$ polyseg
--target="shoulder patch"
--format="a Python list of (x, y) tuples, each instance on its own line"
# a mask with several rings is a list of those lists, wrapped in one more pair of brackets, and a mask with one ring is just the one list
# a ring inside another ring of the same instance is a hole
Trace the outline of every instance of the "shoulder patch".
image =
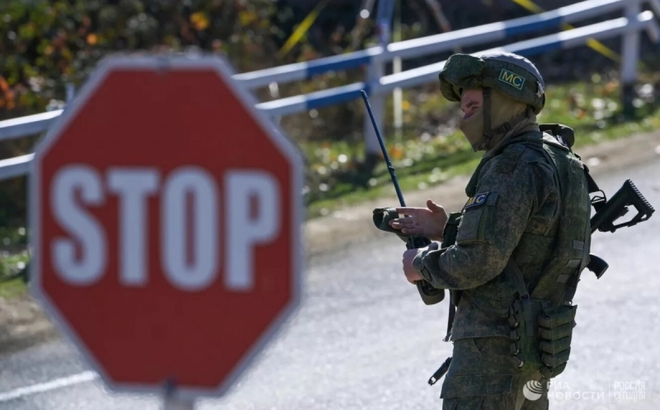
[(473, 197), (469, 198), (465, 205), (463, 209), (465, 210), (477, 207), (485, 204), (488, 198), (489, 194), (489, 192), (484, 192), (486, 193), (481, 193), (477, 194)]

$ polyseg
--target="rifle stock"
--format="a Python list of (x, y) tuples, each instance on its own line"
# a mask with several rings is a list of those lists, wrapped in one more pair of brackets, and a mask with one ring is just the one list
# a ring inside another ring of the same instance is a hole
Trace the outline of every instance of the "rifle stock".
[[(653, 215), (654, 209), (630, 179), (627, 179), (622, 186), (608, 201), (603, 197), (594, 198), (592, 202), (596, 213), (591, 219), (591, 232), (598, 230), (602, 232), (613, 232), (622, 227), (630, 227), (647, 220)], [(627, 214), (629, 210), (628, 206), (633, 206), (637, 209), (637, 214), (629, 220), (618, 224), (614, 224), (615, 221)]]
[[(608, 201), (604, 195), (592, 198), (592, 204), (596, 212), (590, 222), (592, 235), (595, 231), (608, 232), (613, 232), (622, 227), (630, 227), (647, 220), (653, 215), (654, 209), (629, 178), (622, 186)], [(599, 280), (610, 266), (605, 261), (596, 255), (590, 254), (590, 260), (587, 268), (593, 272)], [(638, 213), (628, 221), (617, 224), (614, 223), (629, 212), (628, 206), (634, 206)]]

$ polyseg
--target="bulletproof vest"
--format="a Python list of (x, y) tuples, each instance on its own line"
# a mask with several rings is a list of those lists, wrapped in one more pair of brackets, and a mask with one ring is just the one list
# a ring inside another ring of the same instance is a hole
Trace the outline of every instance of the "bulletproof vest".
[[(571, 301), (574, 295), (579, 273), (586, 267), (589, 261), (590, 239), (591, 239), (590, 224), (591, 205), (588, 184), (583, 163), (579, 157), (570, 149), (573, 142), (573, 132), (570, 128), (557, 125), (542, 125), (540, 130), (544, 131), (543, 140), (543, 153), (554, 164), (555, 174), (559, 186), (561, 199), (559, 224), (552, 254), (536, 283), (529, 283), (528, 287), (531, 297), (550, 301), (551, 305), (558, 305), (566, 301)], [(563, 295), (559, 292), (557, 288), (567, 290)]]
[(544, 378), (550, 379), (563, 372), (570, 357), (572, 334), (577, 306), (571, 304), (581, 272), (589, 263), (590, 235), (590, 211), (589, 184), (584, 166), (578, 156), (572, 152), (573, 131), (567, 127), (556, 124), (540, 126), (543, 135), (542, 152), (554, 166), (554, 174), (560, 192), (559, 219), (551, 255), (541, 274), (536, 277), (535, 283), (525, 283), (522, 273), (512, 257), (503, 273), (517, 288), (518, 297), (510, 307), (508, 319), (510, 330), (512, 361), (520, 369), (526, 365), (538, 368)]
[[(504, 302), (506, 289), (495, 289), (506, 285), (507, 281), (519, 288), (523, 280), (526, 292), (530, 297), (546, 300), (552, 305), (558, 305), (573, 298), (580, 272), (585, 268), (589, 261), (590, 239), (590, 221), (591, 205), (585, 168), (580, 158), (571, 149), (574, 139), (572, 129), (558, 124), (540, 124), (542, 138), (538, 138), (538, 130), (516, 136), (515, 140), (540, 153), (548, 160), (548, 165), (552, 164), (555, 182), (559, 189), (560, 196), (557, 226), (551, 227), (556, 234), (549, 236), (523, 234), (523, 238), (512, 254), (511, 265), (517, 266), (529, 256), (529, 249), (548, 249), (545, 264), (539, 267), (538, 274), (526, 279), (512, 277), (520, 275), (511, 273), (511, 269), (505, 269), (505, 277), (469, 291), (475, 302), (481, 309), (495, 311), (506, 307), (492, 305), (494, 292), (501, 295), (500, 302)], [(522, 293), (522, 289), (517, 289), (519, 297)]]
[[(550, 250), (547, 262), (531, 283), (526, 283), (516, 258), (525, 253), (520, 244), (510, 258), (498, 283), (516, 292), (518, 296), (507, 309), (488, 307), (480, 300), (480, 291), (469, 297), (479, 309), (507, 318), (510, 329), (511, 349), (511, 359), (520, 370), (525, 364), (540, 368), (542, 376), (549, 379), (563, 372), (569, 358), (576, 306), (570, 304), (575, 293), (580, 273), (589, 263), (591, 202), (589, 196), (590, 187), (585, 170), (580, 158), (570, 150), (574, 140), (572, 129), (558, 124), (547, 125), (543, 124), (539, 126), (543, 134), (542, 140), (531, 138), (532, 134), (517, 136), (516, 140), (541, 153), (553, 165), (555, 181), (559, 189), (559, 216), (553, 240), (542, 236), (528, 237), (525, 242), (545, 241)], [(446, 340), (450, 338), (456, 306), (461, 298), (466, 297), (470, 291), (452, 291)], [(432, 376), (428, 383), (433, 384), (447, 371), (451, 357)], [(494, 291), (492, 287), (482, 292)]]
[[(524, 234), (524, 239), (514, 251), (503, 275), (490, 282), (475, 289), (451, 292), (451, 303), (448, 319), (448, 331), (445, 340), (449, 340), (451, 330), (453, 326), (454, 311), (463, 296), (468, 297), (480, 309), (500, 316), (506, 316), (512, 293), (525, 294), (532, 297), (545, 300), (551, 305), (555, 306), (572, 299), (579, 278), (577, 274), (587, 265), (590, 243), (590, 202), (584, 167), (578, 156), (574, 154), (570, 148), (573, 142), (572, 129), (561, 126), (541, 125), (544, 138), (538, 138), (538, 130), (515, 137), (515, 142), (523, 144), (547, 158), (548, 165), (554, 169), (555, 180), (560, 192), (560, 199), (559, 217), (554, 228), (552, 237)], [(539, 264), (538, 273), (528, 280), (523, 278), (518, 265), (524, 258), (529, 257), (527, 249), (535, 249), (544, 248), (549, 250)], [(453, 222), (457, 226), (459, 217)], [(447, 225), (452, 223), (451, 217)], [(450, 245), (443, 243), (443, 247)]]

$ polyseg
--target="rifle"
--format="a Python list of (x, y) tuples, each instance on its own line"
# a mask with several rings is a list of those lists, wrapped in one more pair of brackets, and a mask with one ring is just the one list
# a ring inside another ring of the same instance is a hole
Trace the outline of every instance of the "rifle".
[[(596, 212), (590, 221), (592, 234), (597, 230), (603, 232), (614, 232), (620, 228), (633, 226), (640, 222), (648, 220), (654, 212), (654, 209), (630, 179), (627, 179), (622, 186), (608, 201), (602, 190), (598, 190), (603, 196), (596, 196), (592, 199), (591, 203)], [(600, 278), (608, 267), (608, 264), (602, 259), (594, 255), (590, 255), (590, 261), (586, 268), (595, 273), (596, 277)], [(629, 212), (628, 206), (633, 206), (637, 209), (637, 214), (629, 220), (615, 225), (614, 222), (625, 215)]]
[[(613, 232), (622, 227), (628, 227), (633, 226), (640, 222), (648, 220), (654, 212), (654, 209), (630, 179), (627, 179), (622, 186), (608, 201), (603, 192), (603, 196), (595, 197), (592, 201), (592, 205), (597, 212), (591, 219), (591, 232), (598, 230), (602, 232)], [(637, 215), (625, 222), (615, 225), (614, 222), (628, 213), (628, 206), (634, 206), (637, 211)]]
[[(377, 227), (382, 230), (395, 233), (406, 242), (407, 249), (416, 249), (428, 246), (433, 242), (430, 239), (422, 236), (406, 236), (395, 230), (389, 226), (389, 222), (399, 216), (394, 208), (378, 208), (374, 210), (373, 217), (374, 222)], [(362, 96), (381, 148), (385, 160), (401, 206), (401, 207), (407, 207), (395, 173), (395, 170), (391, 162), (378, 126), (375, 120), (366, 91), (361, 89)], [(444, 298), (444, 290), (435, 288), (426, 280), (415, 282), (421, 298), (425, 304), (430, 305), (441, 302)]]

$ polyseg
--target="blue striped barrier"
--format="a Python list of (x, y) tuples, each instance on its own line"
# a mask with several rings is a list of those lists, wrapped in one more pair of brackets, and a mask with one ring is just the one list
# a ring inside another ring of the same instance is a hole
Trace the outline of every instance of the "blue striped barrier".
[(30, 162), (32, 161), (34, 154), (29, 154), (4, 160), (0, 160), (0, 180), (8, 179), (20, 176), (25, 175), (29, 172)]
[(1, 121), (0, 122), (0, 141), (3, 140), (12, 139), (27, 135), (34, 134), (45, 131), (55, 118), (59, 117), (63, 110), (56, 110), (48, 112)]
[(508, 38), (513, 36), (532, 33), (537, 31), (558, 28), (566, 24), (622, 9), (627, 2), (641, 0), (589, 0), (536, 15), (495, 23), (389, 44), (386, 49), (379, 47), (311, 61), (292, 64), (235, 75), (234, 78), (247, 88), (258, 88), (274, 82), (283, 83), (307, 80), (319, 74), (327, 72), (350, 69), (376, 62), (390, 61), (394, 58), (411, 58), (451, 50), (457, 47), (465, 47)]
[[(602, 39), (647, 28), (656, 43), (658, 39), (658, 26), (651, 11), (647, 11), (640, 14), (635, 21), (630, 22), (624, 17), (595, 24), (588, 26), (492, 49), (487, 51), (500, 50), (519, 53), (528, 56), (536, 55), (558, 49), (569, 48), (584, 44), (589, 38)], [(286, 115), (327, 106), (359, 98), (359, 88), (367, 85), (363, 83), (356, 83), (304, 95), (286, 98), (258, 104), (257, 107), (274, 116)], [(382, 77), (378, 83), (370, 90), (370, 94), (377, 94), (389, 92), (396, 88), (405, 88), (436, 81), (445, 61)]]
[[(304, 62), (244, 73), (232, 76), (246, 88), (255, 88), (275, 82), (284, 83), (309, 79), (316, 75), (326, 72), (353, 68), (368, 64), (376, 60), (384, 61), (395, 57), (404, 58), (416, 57), (432, 53), (450, 50), (456, 47), (472, 46), (485, 42), (504, 39), (510, 36), (528, 33), (544, 29), (557, 28), (564, 24), (620, 9), (628, 2), (642, 0), (590, 0), (535, 15), (436, 35), (389, 44), (386, 50), (381, 47), (374, 47), (366, 50)], [(22, 135), (41, 132), (47, 129), (53, 118), (62, 112), (58, 110), (51, 113), (39, 114), (42, 118), (35, 116), (23, 117), (26, 124), (32, 122), (31, 129), (20, 127), (15, 128), (5, 121), (0, 122), (0, 140), (15, 137), (15, 133)], [(299, 112), (292, 108), (308, 109), (308, 105), (299, 96), (260, 104), (261, 108), (271, 111), (276, 115), (283, 115)], [(324, 94), (320, 92), (311, 94), (309, 105), (313, 105), (327, 97), (327, 101), (343, 102), (347, 100), (333, 92)], [(656, 13), (660, 16), (660, 0), (649, 0)], [(352, 93), (354, 89), (350, 88), (347, 92)]]
[[(654, 42), (660, 41), (660, 32), (652, 12), (646, 11), (637, 16), (637, 20), (630, 22), (625, 18), (615, 19), (567, 31), (488, 50), (484, 51), (494, 51), (499, 50), (512, 52), (527, 56), (536, 55), (559, 49), (565, 49), (585, 44), (590, 38), (602, 39), (642, 29), (647, 29)], [(437, 76), (444, 66), (445, 61), (383, 77), (379, 82), (376, 91), (380, 93), (389, 92), (398, 87), (403, 88), (419, 85), (437, 80)]]
[(257, 104), (256, 107), (266, 112), (272, 116), (282, 116), (302, 112), (313, 109), (329, 106), (346, 102), (356, 99), (360, 97), (360, 90), (366, 89), (368, 93), (368, 88), (367, 84), (360, 82), (310, 93), (300, 96), (295, 96)]
[(383, 48), (379, 46), (364, 50), (320, 59), (307, 62), (303, 62), (234, 75), (233, 78), (246, 88), (256, 88), (268, 85), (272, 82), (285, 83), (310, 79), (315, 76), (327, 72), (345, 70), (361, 66), (370, 64), (374, 57), (383, 53)]
[(504, 40), (509, 37), (550, 29), (559, 29), (563, 25), (622, 9), (629, 1), (638, 2), (642, 0), (589, 0), (539, 14), (497, 23), (493, 23), (471, 28), (415, 39), (394, 43), (388, 45), (388, 51), (392, 57), (409, 58), (439, 52), (451, 50), (458, 47), (474, 46), (488, 42)]
[[(389, 44), (386, 49), (376, 47), (353, 53), (247, 73), (237, 74), (233, 77), (245, 87), (252, 88), (275, 82), (287, 82), (306, 79), (327, 71), (343, 70), (378, 61), (382, 62), (395, 57), (414, 57), (460, 47), (471, 46), (537, 30), (554, 28), (573, 21), (592, 17), (628, 6), (641, 4), (642, 0), (590, 0), (537, 15), (427, 37)], [(382, 77), (372, 84), (361, 82), (296, 96), (260, 103), (256, 107), (274, 116), (288, 115), (359, 99), (361, 89), (367, 89), (372, 94), (382, 94), (397, 88), (404, 88), (435, 81), (445, 63), (441, 62)], [(651, 11), (645, 11), (630, 19), (624, 17), (530, 40), (524, 41), (493, 49), (509, 51), (529, 56), (564, 48), (569, 48), (584, 44), (589, 39), (601, 39), (640, 31), (645, 28), (656, 43), (660, 37), (660, 29)], [(58, 110), (0, 122), (0, 140), (4, 140), (44, 132), (63, 110)], [(24, 174), (31, 159), (30, 155), (0, 161), (0, 180)], [(656, 15), (660, 16), (660, 0), (648, 0)]]

